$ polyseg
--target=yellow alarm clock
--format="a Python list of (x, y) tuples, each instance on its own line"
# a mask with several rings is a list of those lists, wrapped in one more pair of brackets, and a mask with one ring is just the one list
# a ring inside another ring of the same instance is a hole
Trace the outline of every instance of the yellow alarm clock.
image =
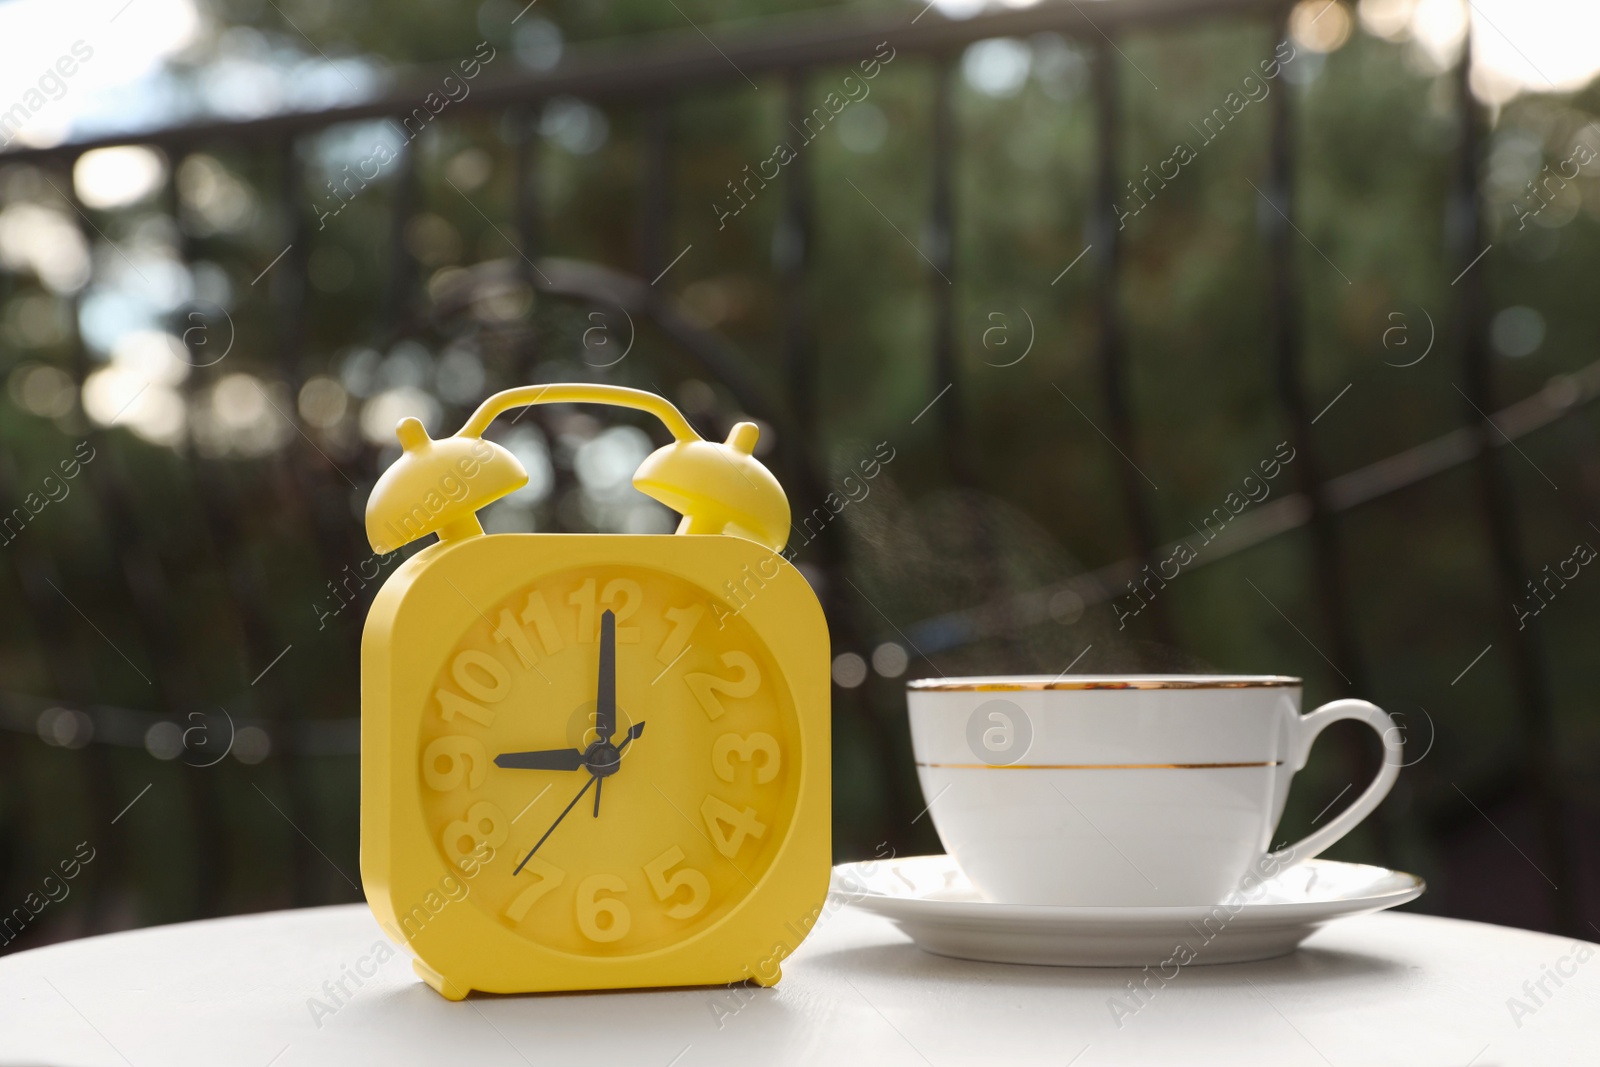
[[(487, 399), (454, 436), (434, 441), (414, 418), (396, 430), (405, 452), (375, 484), (365, 515), (369, 542), (382, 554), (430, 533), (439, 538), (397, 568), (375, 597), (361, 641), (361, 867), (367, 900), (383, 928), (414, 953), (417, 974), (450, 1000), (474, 990), (498, 993), (778, 981), (780, 963), (821, 913), (831, 859), (829, 641), (822, 609), (808, 584), (783, 556), (791, 514), (777, 479), (752, 455), (758, 427), (740, 422), (725, 442), (703, 441), (673, 405), (652, 393), (612, 386), (575, 384), (511, 389)], [(642, 462), (633, 485), (683, 515), (676, 535), (485, 534), (475, 512), (528, 481), (516, 458), (481, 435), (497, 414), (532, 403), (604, 403), (643, 410), (660, 418), (675, 439)]]

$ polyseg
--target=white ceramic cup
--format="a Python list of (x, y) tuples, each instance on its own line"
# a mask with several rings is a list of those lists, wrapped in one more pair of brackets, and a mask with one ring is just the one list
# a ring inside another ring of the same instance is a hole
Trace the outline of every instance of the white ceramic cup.
[[(987, 898), (996, 902), (1080, 906), (1174, 906), (1223, 903), (1292, 863), (1314, 858), (1360, 823), (1387, 795), (1401, 767), (1402, 731), (1386, 713), (1367, 701), (1342, 698), (1301, 716), (1301, 680), (1275, 676), (1132, 675), (923, 679), (907, 685), (911, 735), (924, 800), (946, 850)], [(1366, 722), (1383, 740), (1384, 761), (1376, 777), (1353, 803), (1302, 840), (1275, 853), (1269, 850), (1293, 774), (1304, 766), (1312, 743), (1326, 726), (1346, 718)]]

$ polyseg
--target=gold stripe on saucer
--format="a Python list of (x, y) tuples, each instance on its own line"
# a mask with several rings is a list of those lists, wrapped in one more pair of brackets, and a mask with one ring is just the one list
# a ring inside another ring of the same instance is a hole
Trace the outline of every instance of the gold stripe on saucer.
[(1274, 760), (1255, 762), (1160, 763), (1106, 764), (999, 764), (973, 763), (917, 762), (918, 767), (953, 769), (1000, 769), (1005, 770), (1026, 769), (1073, 770), (1104, 769), (1198, 769), (1249, 768), (1279, 766), (1284, 761)]
[(1000, 681), (976, 681), (957, 679), (919, 679), (906, 683), (909, 689), (940, 692), (965, 691), (988, 692), (1057, 690), (1112, 690), (1298, 688), (1302, 685), (1302, 678), (1283, 676), (1262, 676), (1258, 677), (1224, 677), (1212, 679), (1156, 678), (1142, 678), (1081, 680), (1015, 679)]

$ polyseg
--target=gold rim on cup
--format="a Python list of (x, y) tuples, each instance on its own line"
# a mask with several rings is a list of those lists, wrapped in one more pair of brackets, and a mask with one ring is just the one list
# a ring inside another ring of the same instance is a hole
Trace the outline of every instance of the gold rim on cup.
[(951, 769), (1017, 770), (1032, 769), (1065, 770), (1146, 769), (1201, 769), (1273, 767), (1283, 765), (1281, 760), (1238, 762), (1177, 763), (1097, 764), (1006, 764), (929, 762), (917, 761), (916, 766), (921, 767)]
[(1120, 678), (1113, 676), (1075, 680), (1066, 679), (1024, 678), (1001, 680), (962, 678), (915, 679), (907, 683), (907, 689), (931, 692), (997, 692), (1063, 690), (1180, 690), (1268, 688), (1300, 688), (1303, 683), (1302, 678), (1289, 676), (1130, 676)]

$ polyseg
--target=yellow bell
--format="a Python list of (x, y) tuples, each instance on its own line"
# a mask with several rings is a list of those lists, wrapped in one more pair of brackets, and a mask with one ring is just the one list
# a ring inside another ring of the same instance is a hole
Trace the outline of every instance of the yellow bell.
[(725, 443), (708, 442), (701, 439), (674, 442), (655, 451), (641, 463), (633, 478), (634, 487), (683, 515), (678, 534), (728, 534), (745, 537), (779, 552), (785, 546), (791, 515), (786, 497), (772, 473), (751, 454), (760, 433), (755, 423), (743, 422), (736, 424)]
[(429, 533), (438, 533), (442, 541), (483, 533), (475, 511), (527, 484), (529, 476), (515, 457), (503, 447), (477, 437), (454, 436), (433, 442), (420, 421), (408, 416), (397, 427), (397, 436), (405, 452), (377, 481), (369, 498), (365, 519), (367, 536), (374, 551), (383, 555)]

